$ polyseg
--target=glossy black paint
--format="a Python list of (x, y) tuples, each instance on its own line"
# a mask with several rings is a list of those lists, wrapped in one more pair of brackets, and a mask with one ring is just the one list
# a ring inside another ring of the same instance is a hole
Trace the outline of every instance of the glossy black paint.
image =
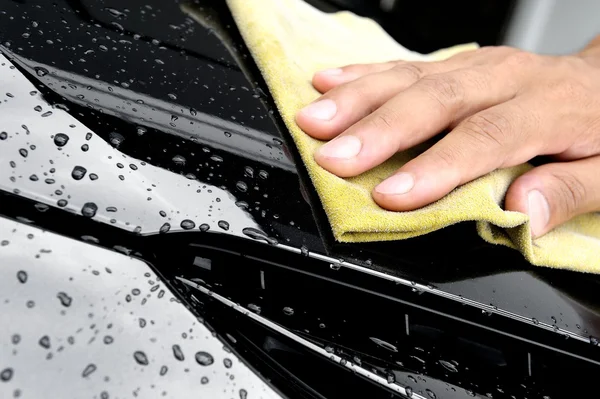
[[(107, 249), (117, 245), (131, 249), (131, 253), (151, 263), (175, 288), (195, 312), (204, 315), (220, 333), (238, 337), (238, 350), (251, 356), (251, 346), (269, 334), (206, 298), (199, 304), (191, 299), (193, 292), (175, 281), (175, 277), (201, 278), (219, 292), (243, 304), (261, 302), (262, 314), (324, 345), (333, 345), (353, 358), (357, 353), (381, 373), (395, 373), (397, 380), (424, 391), (433, 387), (425, 382), (412, 382), (408, 372), (448, 383), (444, 397), (451, 397), (454, 386), (483, 393), (501, 386), (507, 395), (545, 394), (564, 398), (578, 390), (584, 392), (588, 385), (566, 386), (555, 378), (564, 371), (546, 365), (573, 361), (578, 367), (596, 369), (600, 354), (598, 346), (562, 336), (560, 330), (584, 337), (600, 336), (596, 276), (532, 267), (516, 251), (483, 243), (472, 224), (461, 224), (418, 238), (397, 242), (346, 245), (334, 241), (318, 199), (262, 81), (224, 5), (219, 2), (197, 2), (221, 31), (204, 28), (182, 14), (179, 1), (4, 1), (0, 7), (0, 42), (24, 72), (28, 58), (62, 70), (127, 88), (147, 96), (177, 103), (188, 114), (197, 110), (260, 132), (273, 144), (261, 161), (243, 156), (244, 150), (236, 152), (211, 147), (211, 153), (224, 158), (217, 172), (197, 167), (206, 162), (203, 137), (167, 134), (159, 128), (150, 128), (141, 136), (132, 121), (102, 113), (103, 104), (90, 101), (89, 107), (70, 103), (69, 111), (108, 142), (115, 130), (125, 138), (118, 150), (179, 175), (194, 174), (196, 179), (223, 188), (248, 204), (247, 211), (266, 233), (282, 244), (352, 261), (365, 267), (474, 301), (467, 304), (430, 293), (420, 294), (407, 287), (347, 270), (331, 270), (326, 263), (253, 240), (196, 231), (163, 235), (139, 236), (54, 208), (40, 214), (30, 201), (2, 191), (0, 213), (11, 218), (24, 217), (49, 230), (77, 238), (91, 234)], [(50, 103), (62, 103), (69, 86), (44, 87), (33, 74), (29, 76)], [(313, 376), (301, 376), (311, 383), (287, 391), (292, 396), (313, 388), (327, 397), (335, 397), (335, 392)], [(189, 265), (194, 256), (210, 257), (223, 274), (204, 275)], [(440, 368), (439, 358), (455, 360), (463, 368), (457, 377)], [(266, 293), (257, 293), (256, 280), (261, 268), (272, 280)], [(373, 344), (371, 336), (394, 344), (400, 350), (393, 355)], [(472, 304), (490, 305), (509, 314), (488, 316)], [(255, 368), (271, 354), (263, 348), (254, 348)], [(405, 314), (411, 320), (406, 327), (416, 329), (410, 339), (397, 331), (405, 331)], [(358, 383), (347, 386), (348, 392), (374, 389)], [(287, 317), (280, 311), (286, 306), (295, 309), (295, 317)], [(527, 354), (534, 358), (532, 376), (528, 377)], [(237, 182), (244, 179), (252, 189), (240, 192)], [(305, 354), (298, 363), (310, 368), (313, 361)], [(172, 162), (175, 154), (186, 157), (185, 165)], [(538, 321), (556, 327), (557, 332), (540, 328)], [(292, 161), (289, 168), (279, 167), (286, 156)], [(234, 135), (229, 142), (234, 148), (237, 141)], [(300, 377), (303, 367), (293, 373)], [(293, 378), (287, 374), (279, 382)]]

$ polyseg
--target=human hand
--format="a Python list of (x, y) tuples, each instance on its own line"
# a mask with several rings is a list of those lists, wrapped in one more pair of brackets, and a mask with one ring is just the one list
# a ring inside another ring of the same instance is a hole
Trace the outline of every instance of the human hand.
[(315, 74), (312, 85), (324, 95), (298, 113), (296, 119), (298, 126), (314, 138), (331, 141), (321, 147), (314, 155), (316, 162), (325, 169), (341, 177), (356, 176), (382, 163), (396, 153), (418, 145), (448, 128), (450, 132), (422, 154), (410, 161), (374, 189), (372, 196), (381, 207), (396, 211), (412, 210), (436, 201), (457, 187), (497, 169), (518, 165), (540, 155), (551, 155), (552, 162), (534, 168), (514, 181), (506, 194), (505, 209), (529, 214), (533, 237), (538, 237), (579, 214), (600, 210), (600, 60), (594, 43), (581, 53), (570, 56), (542, 56), (507, 47), (489, 47), (458, 54), (446, 60), (437, 62), (390, 62), (382, 64), (352, 65)]

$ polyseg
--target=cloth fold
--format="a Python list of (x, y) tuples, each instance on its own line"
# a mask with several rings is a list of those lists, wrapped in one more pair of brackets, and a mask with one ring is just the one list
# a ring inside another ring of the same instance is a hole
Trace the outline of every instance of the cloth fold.
[(540, 238), (531, 240), (528, 215), (503, 210), (502, 205), (506, 191), (513, 180), (530, 169), (533, 165), (525, 164), (495, 171), (456, 189), (440, 200), (421, 209), (407, 212), (393, 212), (382, 209), (372, 199), (370, 193), (374, 187), (423, 150), (423, 146), (399, 153), (381, 165), (354, 178), (340, 178), (319, 167), (313, 159), (314, 151), (324, 143), (305, 134), (295, 123), (295, 114), (304, 106), (318, 98), (319, 94), (311, 85), (312, 75), (318, 70), (351, 64), (381, 62), (393, 60), (422, 61), (441, 60), (459, 52), (477, 49), (477, 44), (466, 44), (440, 50), (426, 55), (410, 51), (397, 43), (374, 21), (346, 12), (330, 14), (324, 13), (300, 0), (226, 0), (241, 34), (266, 81), (281, 116), (294, 140), (328, 217), (335, 239), (342, 242), (361, 242), (405, 239), (425, 234), (462, 221), (476, 221), (478, 234), (486, 241), (520, 250), (528, 261), (536, 265), (600, 273), (600, 213), (591, 213), (577, 217)]

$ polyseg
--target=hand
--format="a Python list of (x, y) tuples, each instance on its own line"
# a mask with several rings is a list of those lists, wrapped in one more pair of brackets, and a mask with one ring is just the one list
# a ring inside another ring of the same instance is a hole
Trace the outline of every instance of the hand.
[(535, 168), (516, 179), (508, 190), (505, 201), (505, 209), (529, 214), (533, 237), (539, 236), (579, 214), (600, 210), (600, 63), (593, 45), (579, 54), (568, 56), (541, 56), (507, 47), (489, 47), (458, 54), (446, 60), (437, 62), (394, 62), (366, 65), (352, 65), (315, 74), (312, 85), (324, 95), (298, 113), (296, 119), (300, 128), (313, 137), (329, 141), (314, 154), (316, 162), (325, 169), (341, 177), (356, 176), (384, 162), (395, 153), (417, 145), (447, 129), (449, 133), (374, 189), (372, 196), (381, 207), (396, 211), (412, 210), (436, 201), (457, 187), (494, 170), (521, 164), (539, 155), (550, 155), (553, 162)]

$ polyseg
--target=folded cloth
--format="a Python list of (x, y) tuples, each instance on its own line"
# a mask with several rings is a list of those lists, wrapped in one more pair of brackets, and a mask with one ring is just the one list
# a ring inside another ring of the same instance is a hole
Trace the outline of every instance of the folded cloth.
[(532, 168), (529, 164), (498, 170), (457, 188), (439, 201), (414, 211), (404, 212), (393, 212), (382, 209), (372, 199), (370, 193), (377, 184), (392, 174), (401, 166), (424, 150), (423, 146), (400, 153), (380, 166), (353, 178), (339, 178), (317, 165), (313, 158), (314, 151), (324, 142), (309, 137), (295, 124), (295, 115), (302, 107), (315, 100), (320, 95), (311, 85), (312, 75), (318, 70), (358, 63), (370, 63), (394, 60), (441, 60), (459, 52), (478, 48), (473, 43), (441, 50), (425, 55), (410, 51), (398, 44), (374, 21), (346, 12), (326, 14), (300, 0), (226, 0), (244, 40), (264, 77), (280, 113), (300, 153), (329, 220), (335, 239), (342, 242), (361, 242), (405, 239), (425, 234), (462, 221), (477, 221), (477, 231), (482, 238), (491, 243), (504, 245), (520, 250), (527, 260), (536, 265), (600, 273), (600, 214), (594, 213), (579, 216), (536, 240), (531, 240), (528, 216), (521, 213), (503, 210), (502, 205), (506, 191), (515, 178)]

